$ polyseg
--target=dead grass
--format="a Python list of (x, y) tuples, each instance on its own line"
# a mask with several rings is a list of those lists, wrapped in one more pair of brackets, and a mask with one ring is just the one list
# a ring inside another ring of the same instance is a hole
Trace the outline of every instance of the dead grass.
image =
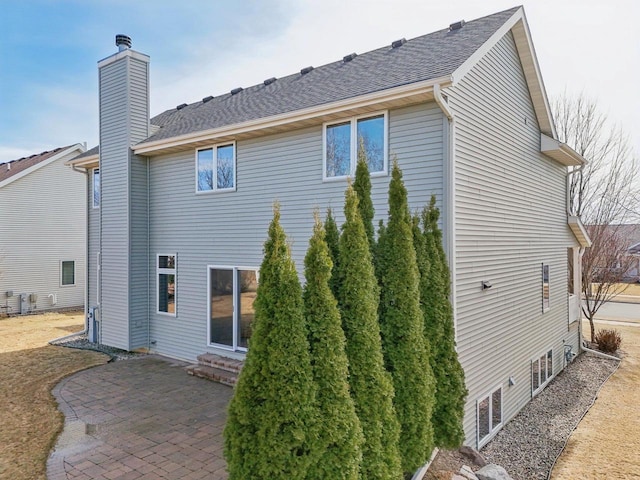
[(75, 331), (82, 330), (83, 314), (73, 313), (48, 314), (0, 319), (0, 427), (0, 478), (23, 479), (46, 479), (46, 462), (48, 455), (63, 424), (63, 418), (51, 393), (52, 388), (63, 378), (76, 372), (108, 361), (108, 356), (95, 352), (77, 350), (46, 345), (48, 341)]
[(619, 369), (604, 385), (595, 403), (571, 436), (565, 449), (552, 473), (552, 480), (581, 479), (614, 479), (619, 480), (640, 478), (640, 463), (637, 458), (640, 447), (640, 417), (638, 413), (638, 388), (640, 384), (640, 326), (614, 326), (623, 336), (622, 350), (625, 354)]
[(621, 294), (625, 295), (640, 296), (640, 283), (629, 283), (621, 293)]

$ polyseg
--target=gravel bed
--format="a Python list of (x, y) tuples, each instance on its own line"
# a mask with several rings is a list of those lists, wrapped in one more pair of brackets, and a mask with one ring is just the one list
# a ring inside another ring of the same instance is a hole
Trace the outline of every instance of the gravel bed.
[(618, 367), (619, 362), (584, 353), (568, 366), (540, 393), (517, 414), (481, 451), (488, 463), (493, 463), (503, 466), (514, 480), (546, 480), (557, 458), (562, 451), (569, 436), (591, 406), (601, 386)]
[(80, 334), (55, 341), (49, 342), (51, 345), (62, 346), (72, 348), (97, 351), (104, 353), (110, 356), (112, 361), (125, 360), (144, 356), (147, 354), (135, 352), (129, 352), (116, 348), (100, 344), (92, 343), (88, 341), (86, 334)]

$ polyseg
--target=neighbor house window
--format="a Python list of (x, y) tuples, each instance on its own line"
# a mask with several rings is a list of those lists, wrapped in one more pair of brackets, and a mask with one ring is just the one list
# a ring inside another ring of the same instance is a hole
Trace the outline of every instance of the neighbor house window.
[(499, 429), (502, 425), (502, 388), (501, 386), (481, 398), (477, 402), (477, 440), (479, 448), (489, 441)]
[(359, 156), (366, 158), (370, 173), (375, 174), (384, 174), (387, 170), (387, 112), (377, 114), (350, 118), (339, 123), (324, 124), (324, 165), (323, 178), (327, 179), (347, 177), (354, 174)]
[(100, 192), (100, 174), (99, 169), (93, 169), (92, 187), (93, 185), (93, 207), (96, 208), (100, 206), (100, 199), (101, 201)]
[(60, 282), (62, 286), (71, 286), (75, 285), (75, 261), (62, 261), (61, 264), (61, 282)]
[(235, 190), (236, 181), (235, 176), (236, 163), (235, 152), (235, 143), (196, 150), (196, 192), (222, 191)]
[(550, 307), (550, 287), (549, 264), (542, 264), (542, 309), (545, 313)]
[(208, 327), (208, 344), (229, 350), (246, 351), (249, 345), (255, 315), (254, 302), (256, 298), (259, 278), (259, 269), (254, 267), (208, 266), (208, 288), (209, 292), (208, 307), (208, 314), (209, 320)]
[(531, 362), (532, 384), (532, 396), (536, 394), (543, 389), (553, 376), (553, 354), (551, 349), (548, 352), (535, 359)]
[(157, 255), (157, 305), (158, 313), (168, 314), (169, 315), (176, 316), (176, 254), (169, 255)]

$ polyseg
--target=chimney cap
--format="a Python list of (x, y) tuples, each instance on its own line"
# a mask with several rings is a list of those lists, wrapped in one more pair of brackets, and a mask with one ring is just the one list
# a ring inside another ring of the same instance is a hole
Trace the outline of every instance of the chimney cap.
[(121, 51), (130, 48), (131, 48), (132, 42), (130, 37), (126, 35), (122, 34), (117, 34), (115, 38), (115, 43), (117, 47), (118, 45), (119, 51)]

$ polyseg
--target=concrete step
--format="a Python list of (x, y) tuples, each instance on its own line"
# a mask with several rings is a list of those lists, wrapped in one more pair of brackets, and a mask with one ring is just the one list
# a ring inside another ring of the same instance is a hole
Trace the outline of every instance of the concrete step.
[(206, 379), (232, 387), (234, 387), (237, 381), (237, 374), (229, 371), (204, 365), (192, 365), (186, 368), (187, 373), (197, 377)]
[(244, 364), (243, 360), (239, 360), (221, 356), (216, 354), (206, 353), (197, 356), (199, 365), (207, 366), (237, 374), (239, 374)]

